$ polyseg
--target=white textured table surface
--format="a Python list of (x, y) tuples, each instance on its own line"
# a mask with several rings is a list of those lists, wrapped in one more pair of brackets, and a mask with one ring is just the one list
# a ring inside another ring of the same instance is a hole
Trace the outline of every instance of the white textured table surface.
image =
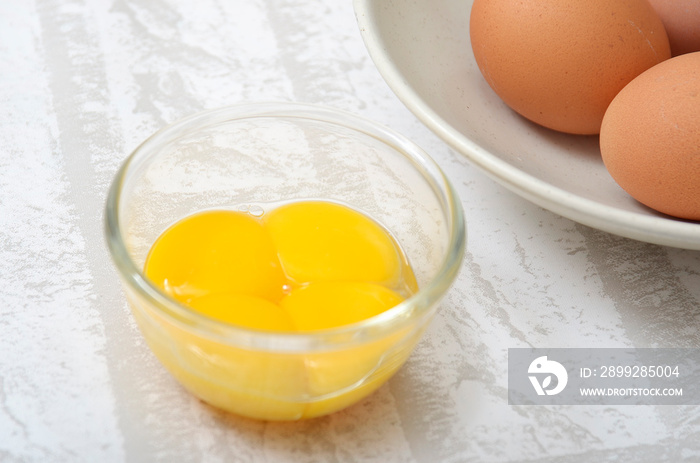
[[(409, 462), (512, 461), (555, 462), (614, 461), (656, 462), (700, 461), (700, 408), (696, 406), (512, 406), (507, 404), (507, 347), (700, 347), (700, 253), (661, 247), (612, 236), (577, 224), (531, 205), (488, 179), (424, 128), (388, 89), (365, 51), (350, 1), (295, 0), (3, 0), (0, 7), (0, 462), (101, 461)], [(202, 109), (255, 100), (291, 100), (332, 106), (364, 115), (405, 134), (431, 154), (447, 172), (460, 193), (468, 221), (468, 248), (462, 272), (423, 340), (405, 367), (385, 386), (361, 403), (334, 415), (305, 422), (280, 424), (250, 421), (216, 411), (188, 395), (168, 375), (145, 346), (129, 312), (103, 241), (102, 211), (107, 188), (120, 163), (140, 141), (165, 124)]]

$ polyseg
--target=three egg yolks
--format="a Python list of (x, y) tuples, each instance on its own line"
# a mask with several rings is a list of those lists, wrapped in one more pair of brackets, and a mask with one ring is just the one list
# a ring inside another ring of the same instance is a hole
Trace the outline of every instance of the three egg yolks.
[(399, 247), (384, 229), (365, 215), (346, 206), (324, 201), (298, 201), (279, 206), (259, 217), (233, 210), (212, 210), (200, 212), (184, 218), (167, 229), (154, 243), (147, 257), (144, 269), (146, 276), (174, 299), (212, 318), (231, 324), (259, 330), (278, 331), (310, 331), (332, 328), (361, 321), (383, 312), (405, 299), (398, 291), (411, 293), (417, 290), (414, 276)]

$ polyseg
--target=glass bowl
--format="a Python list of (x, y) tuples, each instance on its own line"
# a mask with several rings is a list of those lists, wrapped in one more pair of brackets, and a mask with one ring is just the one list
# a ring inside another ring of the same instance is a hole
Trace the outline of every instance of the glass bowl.
[[(311, 105), (288, 103), (256, 103), (236, 105), (195, 114), (160, 130), (135, 149), (118, 172), (107, 196), (105, 219), (107, 243), (134, 316), (147, 343), (166, 369), (190, 392), (211, 405), (240, 415), (267, 420), (296, 420), (328, 414), (353, 404), (382, 385), (407, 359), (458, 272), (463, 255), (466, 233), (461, 205), (452, 186), (435, 163), (416, 145), (390, 130), (349, 113)], [(342, 203), (368, 215), (388, 229), (408, 257), (420, 290), (388, 311), (357, 323), (336, 328), (309, 332), (272, 332), (242, 328), (207, 317), (168, 296), (144, 276), (143, 267), (150, 248), (161, 233), (178, 220), (202, 210), (233, 207), (260, 216), (268, 205), (298, 199), (319, 199)]]

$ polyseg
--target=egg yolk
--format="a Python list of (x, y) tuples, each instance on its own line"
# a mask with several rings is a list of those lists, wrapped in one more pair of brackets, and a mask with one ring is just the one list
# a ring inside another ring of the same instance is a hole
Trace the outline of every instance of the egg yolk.
[(189, 301), (189, 306), (210, 317), (224, 322), (252, 329), (274, 331), (292, 331), (294, 327), (291, 317), (278, 305), (263, 298), (241, 294), (227, 293), (213, 293)]
[(285, 278), (271, 237), (263, 225), (252, 216), (234, 211), (205, 211), (185, 218), (168, 229), (156, 240), (146, 260), (145, 275), (162, 288), (168, 295), (188, 305), (195, 299), (214, 294), (227, 293), (259, 297), (275, 303), (282, 298)]
[(259, 330), (278, 331), (309, 331), (332, 328), (361, 321), (376, 315), (400, 303), (404, 299), (397, 290), (415, 291), (415, 278), (394, 240), (375, 222), (359, 212), (339, 204), (322, 201), (301, 201), (286, 204), (271, 210), (261, 218), (242, 212), (230, 210), (209, 210), (189, 216), (169, 228), (157, 239), (146, 258), (145, 275), (173, 298), (211, 318), (235, 325)]
[(334, 281), (330, 282), (321, 281), (312, 283), (294, 290), (280, 301), (281, 307), (289, 313), (299, 331), (310, 331), (330, 328), (355, 323), (379, 314), (400, 303), (404, 299), (395, 292), (385, 287), (373, 283), (361, 282)]
[(369, 281), (387, 285), (396, 285), (400, 275), (399, 253), (390, 236), (376, 223), (368, 219), (365, 215), (339, 204), (320, 201), (310, 201), (289, 204), (271, 211), (266, 217), (265, 221), (279, 254), (282, 265), (287, 276), (299, 284), (307, 282), (349, 280), (347, 281)]

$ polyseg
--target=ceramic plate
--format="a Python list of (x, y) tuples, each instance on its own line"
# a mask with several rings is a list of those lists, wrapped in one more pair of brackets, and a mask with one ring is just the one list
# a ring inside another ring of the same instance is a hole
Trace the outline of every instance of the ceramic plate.
[(597, 136), (577, 136), (554, 132), (531, 123), (510, 110), (490, 88), (482, 77), (474, 60), (469, 39), (469, 16), (472, 0), (353, 0), (358, 24), (369, 53), (382, 76), (400, 99), (424, 124), (451, 146), (501, 184), (535, 204), (583, 224), (625, 237), (657, 244), (700, 250), (700, 223), (675, 219), (656, 212), (635, 201), (614, 182), (601, 161)]

